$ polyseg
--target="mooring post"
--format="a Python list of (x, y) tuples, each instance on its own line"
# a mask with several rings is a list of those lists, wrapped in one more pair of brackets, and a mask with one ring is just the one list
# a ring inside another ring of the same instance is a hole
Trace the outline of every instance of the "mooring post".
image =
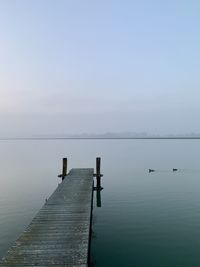
[(101, 186), (101, 178), (103, 175), (101, 173), (101, 159), (102, 158), (98, 157), (96, 159), (96, 173), (93, 174), (94, 177), (96, 177), (96, 187), (94, 187), (94, 190), (102, 190), (103, 188)]
[(63, 163), (62, 176), (62, 180), (64, 180), (64, 179), (67, 174), (67, 158), (63, 158)]
[(98, 157), (96, 159), (96, 182), (97, 180), (96, 185), (97, 189), (101, 189), (101, 170), (100, 172), (101, 164), (101, 159), (102, 158)]

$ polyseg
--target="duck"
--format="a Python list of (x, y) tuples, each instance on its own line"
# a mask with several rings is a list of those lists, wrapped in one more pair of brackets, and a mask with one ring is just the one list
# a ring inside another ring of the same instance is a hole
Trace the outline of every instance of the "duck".
[(149, 169), (149, 174), (151, 172), (155, 172), (155, 170), (153, 169)]
[(173, 167), (173, 172), (176, 171), (178, 171), (178, 169), (174, 168)]

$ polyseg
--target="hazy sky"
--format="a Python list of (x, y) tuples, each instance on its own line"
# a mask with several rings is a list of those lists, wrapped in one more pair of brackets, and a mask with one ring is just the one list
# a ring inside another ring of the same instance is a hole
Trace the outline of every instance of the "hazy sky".
[(200, 0), (170, 0), (166, 1), (146, 0), (100, 0), (0, 0), (0, 135), (22, 135), (30, 134), (100, 132), (114, 131), (118, 132), (127, 131), (157, 133), (175, 133), (200, 132), (200, 29)]

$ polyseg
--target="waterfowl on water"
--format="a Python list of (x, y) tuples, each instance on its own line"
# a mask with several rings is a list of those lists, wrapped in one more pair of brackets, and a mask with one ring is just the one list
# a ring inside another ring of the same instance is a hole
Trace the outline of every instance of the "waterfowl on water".
[(155, 170), (153, 169), (149, 169), (149, 172), (155, 172)]
[(173, 167), (173, 171), (178, 171), (178, 169), (174, 168)]

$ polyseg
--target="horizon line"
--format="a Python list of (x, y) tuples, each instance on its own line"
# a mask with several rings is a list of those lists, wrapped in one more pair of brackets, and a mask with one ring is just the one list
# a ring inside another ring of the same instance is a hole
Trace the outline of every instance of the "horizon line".
[(0, 141), (19, 140), (157, 140), (188, 140), (186, 139), (190, 140), (194, 139), (199, 140), (200, 138), (200, 136), (175, 136), (171, 137), (167, 136), (161, 136), (159, 137), (3, 137), (1, 138), (0, 136)]

